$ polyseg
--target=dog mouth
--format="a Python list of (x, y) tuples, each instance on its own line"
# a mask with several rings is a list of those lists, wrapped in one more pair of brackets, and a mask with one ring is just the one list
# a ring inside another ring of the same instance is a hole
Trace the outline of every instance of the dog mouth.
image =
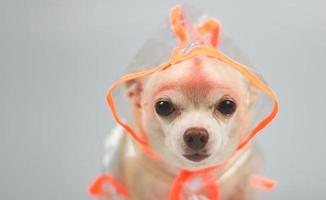
[(196, 162), (199, 162), (209, 157), (210, 155), (210, 154), (194, 153), (190, 154), (184, 154), (183, 156), (189, 160)]

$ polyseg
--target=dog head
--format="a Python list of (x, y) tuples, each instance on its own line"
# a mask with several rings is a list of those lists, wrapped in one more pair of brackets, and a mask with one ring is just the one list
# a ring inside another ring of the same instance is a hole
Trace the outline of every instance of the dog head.
[(245, 133), (249, 130), (250, 107), (256, 98), (255, 88), (237, 71), (223, 62), (216, 59), (205, 57), (196, 57), (174, 65), (160, 72), (143, 79), (139, 79), (131, 82), (127, 85), (127, 92), (135, 109), (139, 112), (141, 117), (138, 119), (144, 130), (150, 145), (163, 159), (181, 168), (192, 170), (196, 170), (215, 165), (224, 161), (232, 155), (243, 133)]

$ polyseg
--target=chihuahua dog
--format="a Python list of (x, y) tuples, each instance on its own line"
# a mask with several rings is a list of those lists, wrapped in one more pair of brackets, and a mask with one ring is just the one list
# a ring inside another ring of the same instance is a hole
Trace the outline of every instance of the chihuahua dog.
[[(244, 133), (248, 132), (250, 127), (250, 109), (256, 98), (256, 88), (249, 83), (247, 79), (234, 69), (222, 61), (204, 56), (197, 56), (191, 59), (176, 64), (160, 72), (144, 78), (131, 81), (127, 85), (126, 91), (134, 110), (141, 114), (133, 119), (135, 124), (140, 123), (151, 148), (160, 156), (160, 160), (148, 158), (139, 146), (135, 144), (124, 133), (119, 148), (118, 176), (120, 181), (124, 183), (128, 189), (130, 199), (144, 200), (151, 199), (167, 199), (169, 190), (174, 179), (181, 168), (194, 171), (217, 165), (232, 157), (228, 164), (216, 171), (214, 175), (219, 185), (221, 200), (243, 200), (252, 199), (249, 180), (252, 170), (252, 164), (253, 158), (250, 144), (245, 148), (233, 156), (234, 151)], [(185, 194), (186, 199), (192, 199), (191, 191), (186, 189)], [(138, 131), (139, 127), (135, 126), (134, 130)]]

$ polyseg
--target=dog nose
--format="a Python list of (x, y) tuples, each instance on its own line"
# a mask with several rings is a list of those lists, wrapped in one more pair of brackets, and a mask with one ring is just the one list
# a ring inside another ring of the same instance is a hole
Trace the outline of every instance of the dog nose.
[(186, 131), (183, 137), (184, 141), (189, 148), (195, 151), (198, 151), (204, 148), (205, 145), (207, 144), (209, 136), (207, 131), (205, 129), (201, 128), (191, 128), (187, 130)]

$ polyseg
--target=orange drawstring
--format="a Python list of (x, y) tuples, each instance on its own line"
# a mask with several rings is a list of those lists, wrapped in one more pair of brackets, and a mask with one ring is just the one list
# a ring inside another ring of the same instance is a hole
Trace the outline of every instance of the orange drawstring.
[(276, 182), (276, 181), (269, 179), (269, 178), (257, 175), (252, 175), (250, 181), (251, 181), (251, 185), (256, 188), (268, 191), (270, 191), (275, 188), (277, 183)]
[(182, 170), (181, 172), (174, 181), (171, 188), (172, 188), (169, 194), (169, 200), (179, 200), (183, 189), (188, 181), (189, 182), (191, 181), (190, 180), (196, 177), (200, 177), (203, 181), (205, 183), (203, 183), (206, 188), (207, 196), (211, 200), (218, 200), (220, 199), (219, 190), (219, 186), (217, 182), (216, 184), (216, 180), (213, 180), (209, 177), (213, 176), (207, 171), (197, 172), (193, 172), (185, 170)]
[(105, 196), (104, 185), (107, 184), (111, 185), (115, 190), (116, 188), (117, 193), (125, 197), (129, 196), (128, 195), (128, 192), (124, 185), (123, 185), (119, 182), (113, 177), (106, 174), (103, 174), (101, 175), (95, 179), (95, 181), (90, 185), (89, 189), (89, 193), (93, 196), (102, 197), (100, 196)]

